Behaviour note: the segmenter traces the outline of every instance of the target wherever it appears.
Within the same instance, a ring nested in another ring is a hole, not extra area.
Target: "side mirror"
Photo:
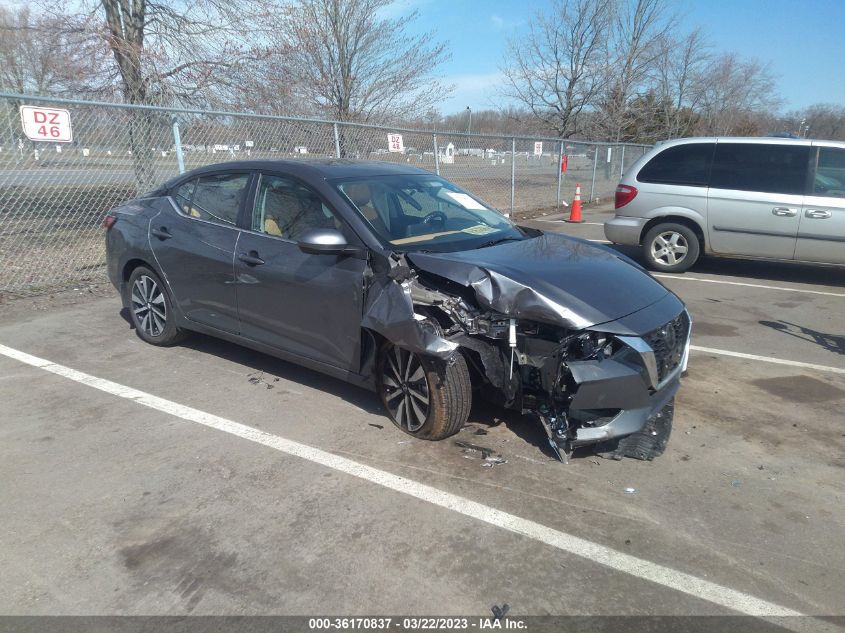
[[[335,229],[326,228],[320,229],[315,228],[304,231],[301,235],[298,242],[298,246],[301,251],[308,254],[341,255],[349,255],[353,256],[360,255],[361,251],[357,248],[349,245],[346,239],[341,232]]]

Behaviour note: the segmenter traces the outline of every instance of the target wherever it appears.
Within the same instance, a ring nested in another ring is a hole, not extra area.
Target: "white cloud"
[[[490,17],[490,21],[492,25],[495,30],[501,30],[504,26],[505,22],[503,18],[496,14],[492,14]]]
[[[442,81],[446,84],[454,84],[454,91],[436,106],[444,115],[462,111],[468,106],[473,110],[481,110],[495,108],[498,100],[497,90],[502,83],[503,77],[500,72],[459,74],[447,76]]]

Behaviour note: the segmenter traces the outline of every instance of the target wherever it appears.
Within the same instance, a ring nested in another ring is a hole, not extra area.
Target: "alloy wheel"
[[[651,254],[654,260],[669,266],[673,266],[681,262],[686,258],[688,251],[688,245],[686,239],[681,233],[674,231],[667,231],[657,235],[652,242],[651,247]]]
[[[161,335],[166,325],[167,311],[164,295],[162,290],[154,279],[146,275],[142,275],[134,282],[131,294],[131,309],[137,326],[150,336],[156,337]]]
[[[392,417],[400,427],[412,433],[420,429],[428,418],[430,407],[430,392],[424,369],[419,359],[415,354],[394,346],[387,354],[382,375],[382,385],[384,401]]]

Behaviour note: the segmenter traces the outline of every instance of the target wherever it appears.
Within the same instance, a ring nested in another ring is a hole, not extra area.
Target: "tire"
[[[170,346],[178,343],[185,338],[186,333],[176,326],[176,321],[171,299],[166,288],[158,275],[147,267],[138,266],[131,273],[127,286],[127,307],[137,335],[146,342],[158,346]]]
[[[388,415],[396,426],[413,437],[428,440],[442,440],[458,432],[464,425],[469,415],[472,399],[472,389],[470,376],[464,357],[458,353],[451,362],[415,354],[386,342],[380,350],[377,373],[377,388]]]
[[[684,224],[674,223],[662,223],[652,227],[646,234],[642,244],[643,254],[647,268],[654,271],[679,273],[687,270],[696,263],[700,253],[700,245],[698,237],[692,229]]]

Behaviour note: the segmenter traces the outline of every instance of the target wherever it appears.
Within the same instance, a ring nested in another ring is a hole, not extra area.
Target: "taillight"
[[[107,231],[111,229],[117,220],[116,216],[110,215],[106,215],[102,222],[102,228]]]
[[[638,192],[635,187],[624,185],[618,185],[615,191],[615,209],[618,209],[624,206],[634,199]]]

